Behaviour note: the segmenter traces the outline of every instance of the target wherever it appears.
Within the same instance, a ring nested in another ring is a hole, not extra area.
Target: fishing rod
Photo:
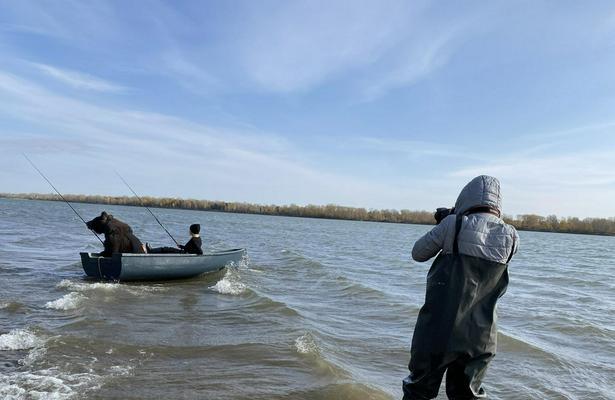
[[[115,172],[116,174],[130,190],[137,198],[143,207],[147,209],[149,212],[163,229],[175,243],[179,248],[180,245],[170,233],[164,226],[154,213],[146,206],[140,197],[132,188],[120,174],[116,171]]]
[[[74,208],[64,197],[56,188],[52,183],[37,167],[30,159],[25,153],[21,153],[32,166],[47,182],[54,190],[59,196],[72,210],[87,227],[87,223],[81,216]],[[104,242],[100,238],[94,231],[88,228],[96,237],[104,247]]]

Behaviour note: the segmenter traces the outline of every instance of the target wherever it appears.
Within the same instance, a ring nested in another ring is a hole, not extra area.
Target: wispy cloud
[[[100,179],[86,182],[70,180],[71,175],[66,175],[62,186],[73,192],[88,191],[94,193],[112,192],[108,179],[101,176],[111,167],[131,171],[138,181],[149,188],[145,193],[172,195],[190,196],[281,203],[293,202],[302,203],[336,202],[345,204],[366,205],[356,199],[363,199],[367,204],[382,205],[381,193],[388,193],[399,200],[413,195],[410,191],[375,183],[369,184],[359,178],[334,174],[295,160],[301,159],[300,150],[282,138],[261,133],[257,136],[220,129],[169,115],[131,110],[122,110],[90,103],[53,92],[21,77],[0,71],[0,100],[9,106],[0,109],[0,113],[6,121],[12,119],[29,124],[32,133],[20,139],[6,126],[0,126],[0,138],[4,137],[9,146],[3,147],[0,162],[4,182],[12,182],[13,187],[27,187],[24,183],[30,181],[22,176],[28,172],[16,167],[15,149],[21,145],[21,151],[34,151],[51,160],[56,169],[69,168],[82,168]],[[42,141],[53,144],[56,150],[42,148],[38,143]],[[173,180],[173,185],[156,185],[157,179]],[[46,132],[57,132],[58,140],[54,139]],[[72,152],[73,156],[66,158],[66,149]]]
[[[237,43],[238,56],[243,67],[253,81],[265,91],[288,92],[307,90],[348,69],[357,69],[373,62],[403,38],[398,34],[403,32],[405,26],[412,24],[412,9],[405,2],[391,1],[383,3],[363,3],[359,6],[353,2],[303,2],[281,3],[274,13],[263,19],[261,14],[270,12],[264,10],[252,9],[245,29]]]
[[[448,62],[449,58],[454,51],[453,45],[461,36],[462,32],[460,28],[453,29],[445,28],[438,32],[434,32],[429,35],[421,35],[417,33],[413,39],[397,50],[400,54],[393,58],[398,60],[368,81],[363,89],[363,100],[369,101],[381,96],[389,90],[414,84],[423,79],[428,77]]]
[[[71,70],[58,68],[50,65],[34,63],[30,63],[45,74],[65,84],[77,89],[88,90],[102,92],[109,92],[118,93],[128,89],[125,87],[84,73]]]
[[[250,88],[258,92],[281,94],[304,93],[319,89],[330,83],[343,83],[354,90],[353,97],[365,101],[377,98],[396,88],[414,84],[446,65],[458,46],[471,32],[469,28],[476,19],[476,9],[454,19],[434,17],[433,6],[425,1],[388,0],[381,2],[359,2],[347,0],[333,2],[300,0],[280,3],[267,7],[246,2],[227,18],[224,28],[208,32],[198,21],[208,19],[207,7],[193,7],[188,11],[181,12],[163,2],[151,1],[136,20],[122,18],[127,12],[113,3],[97,2],[84,5],[77,2],[61,8],[49,3],[24,4],[10,3],[5,7],[13,16],[11,23],[26,30],[39,31],[90,53],[90,43],[95,42],[101,46],[97,51],[108,55],[121,54],[123,59],[131,60],[122,67],[139,69],[167,77],[186,89],[194,91],[232,91],[238,88]],[[106,88],[102,82],[91,82],[93,77],[81,75],[77,72],[53,69],[46,72],[68,84]],[[136,47],[131,38],[138,32],[151,42]],[[210,40],[212,36],[225,45],[223,50]]]
[[[481,160],[484,158],[475,154],[469,149],[459,145],[447,143],[430,142],[415,140],[386,139],[369,137],[357,138],[353,145],[375,152],[381,152],[405,155],[410,158],[427,157],[443,157],[451,159],[458,159]]]
[[[475,176],[485,174],[496,176],[502,181],[508,209],[529,211],[545,215],[550,214],[557,214],[561,216],[597,216],[612,215],[614,211],[612,200],[615,196],[615,171],[612,167],[615,156],[615,151],[599,149],[552,154],[547,153],[517,152],[502,154],[480,163],[452,171],[449,175],[454,178],[470,179]]]

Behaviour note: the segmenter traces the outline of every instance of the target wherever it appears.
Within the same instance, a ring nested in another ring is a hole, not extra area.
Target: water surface
[[[405,375],[413,327],[424,296],[427,263],[419,264],[408,259],[412,243],[430,228],[423,226],[278,217],[175,210],[154,211],[179,241],[187,241],[190,223],[202,223],[204,249],[246,247],[250,258],[240,266],[192,280],[139,284],[94,282],[84,279],[77,252],[99,250],[101,246],[62,202],[0,200],[0,399],[137,399],[160,398],[193,399],[401,399],[400,383]],[[521,232],[521,250],[510,266],[510,288],[499,304],[499,351],[484,382],[491,399],[614,399],[615,359],[615,277],[615,238],[607,237]],[[87,220],[106,210],[128,223],[142,240],[155,245],[171,245],[170,240],[145,210],[132,207],[75,204]]]

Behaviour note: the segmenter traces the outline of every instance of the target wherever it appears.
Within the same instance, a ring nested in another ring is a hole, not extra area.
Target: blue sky
[[[615,216],[615,6],[612,2],[536,1],[477,2],[379,1],[211,1],[110,1],[0,1],[0,192],[47,192],[51,191],[19,154],[25,151],[65,193],[130,194],[112,171],[118,169],[140,194],[283,204],[337,204],[381,208],[429,209],[453,204],[460,187],[477,174],[491,174],[501,179],[505,214],[537,213],[565,216]]]

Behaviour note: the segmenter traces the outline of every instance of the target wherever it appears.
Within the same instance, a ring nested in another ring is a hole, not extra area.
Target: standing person
[[[446,392],[449,399],[476,399],[487,398],[482,383],[488,364],[495,355],[497,334],[496,319],[496,302],[505,293],[508,283],[508,264],[519,245],[519,238],[515,228],[503,222],[501,218],[501,206],[500,185],[496,178],[482,175],[475,178],[463,188],[450,215],[442,218],[436,226],[416,242],[412,250],[413,259],[420,262],[427,261],[438,254],[428,273],[425,302],[419,313],[412,341],[409,369],[411,374],[403,380],[403,400],[421,400],[436,398],[445,372],[446,376]]]
[[[148,243],[147,245],[146,243],[147,253],[156,254],[183,253],[190,254],[203,255],[202,246],[202,241],[200,237],[200,224],[192,224],[189,228],[189,232],[192,238],[184,245],[178,245],[178,248],[168,247],[151,248]]]

